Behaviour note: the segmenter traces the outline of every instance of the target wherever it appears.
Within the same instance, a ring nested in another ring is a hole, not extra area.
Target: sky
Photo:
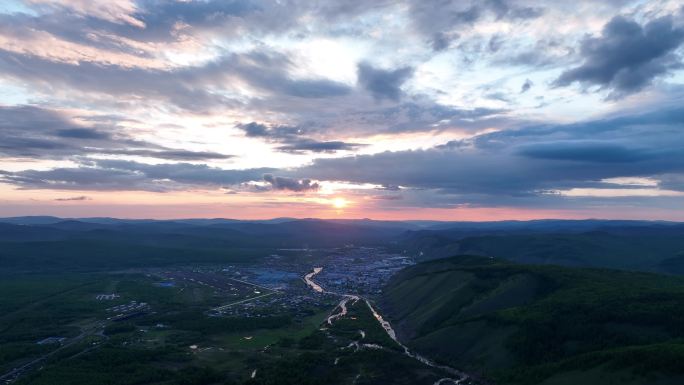
[[[178,218],[213,217],[248,219],[283,217],[467,220],[562,218],[599,218],[684,220],[684,0],[637,1],[415,0],[394,1],[374,0],[220,0],[3,0],[0,4],[0,216],[51,215],[66,217]]]

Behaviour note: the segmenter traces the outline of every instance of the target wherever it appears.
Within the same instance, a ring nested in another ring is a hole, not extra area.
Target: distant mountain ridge
[[[367,218],[359,219],[296,218],[292,217],[282,217],[267,219],[258,219],[204,218],[152,219],[126,219],[110,217],[80,217],[30,216],[0,217],[0,223],[7,223],[29,225],[48,225],[66,221],[73,221],[104,224],[141,223],[152,223],[171,222],[198,225],[206,225],[232,223],[256,223],[273,224],[302,221],[320,221],[347,224],[394,227],[402,227],[415,229],[457,231],[471,230],[487,231],[538,230],[550,231],[567,230],[584,231],[605,226],[619,227],[636,226],[671,225],[684,224],[684,222],[641,220],[580,219],[503,220],[499,221],[448,221],[426,220],[376,220]]]
[[[113,242],[138,247],[151,247],[169,249],[197,250],[219,253],[230,250],[234,252],[266,255],[276,249],[322,248],[355,245],[383,246],[392,251],[414,257],[419,260],[433,259],[456,254],[469,254],[499,257],[522,263],[615,268],[677,274],[684,274],[684,223],[655,221],[571,220],[554,220],[479,222],[381,221],[367,219],[308,219],[278,218],[267,220],[241,220],[217,218],[164,220],[141,219],[93,218],[70,219],[46,216],[0,218],[0,257],[12,261],[21,260],[20,242],[60,242],[65,248],[70,243],[89,241],[93,256],[108,255],[105,249],[100,253],[94,243],[108,244]],[[14,244],[3,251],[2,244]],[[23,251],[34,250],[39,245],[34,245]]]
[[[678,222],[620,221],[587,220],[583,221],[538,221],[510,224],[490,224],[471,227],[452,227],[448,229],[407,231],[397,246],[421,260],[441,258],[459,254],[468,254],[497,257],[521,263],[559,265],[585,267],[598,267],[680,274],[684,271],[684,224]]]
[[[200,263],[231,263],[257,259],[276,253],[281,253],[280,249],[299,249],[341,247],[354,244],[375,245],[386,245],[401,236],[407,229],[402,226],[384,226],[373,223],[342,223],[314,219],[292,220],[282,218],[266,221],[241,221],[217,219],[160,221],[152,220],[121,220],[109,218],[64,219],[53,217],[24,217],[0,219],[0,271],[74,271]]]

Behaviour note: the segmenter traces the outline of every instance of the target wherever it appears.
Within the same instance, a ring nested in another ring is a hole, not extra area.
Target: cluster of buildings
[[[330,256],[322,263],[323,269],[316,277],[316,282],[326,290],[338,293],[366,295],[375,295],[380,293],[383,287],[395,273],[407,266],[415,263],[410,257],[385,252],[381,249],[369,247],[358,247],[341,249],[336,253]]]
[[[257,265],[230,265],[159,270],[152,272],[151,276],[161,277],[168,286],[172,286],[183,281],[191,285],[197,285],[213,288],[215,296],[224,298],[224,304],[211,310],[208,314],[212,316],[236,316],[257,318],[282,314],[286,314],[296,317],[305,317],[320,309],[335,304],[338,298],[334,295],[323,295],[314,293],[301,278],[315,267],[323,267],[321,273],[316,276],[316,280],[325,290],[336,293],[357,294],[366,296],[379,294],[382,288],[396,271],[414,263],[410,257],[389,253],[380,248],[348,246],[343,248],[324,250],[315,250],[316,256],[312,256],[312,250],[305,250],[307,254],[300,257],[285,257],[275,254],[266,258]],[[120,310],[129,311],[135,308],[121,305]]]
[[[263,267],[246,267],[226,266],[221,272],[232,279],[252,282],[275,291],[272,295],[257,296],[250,300],[240,301],[222,307],[213,315],[258,317],[283,313],[298,316],[307,316],[312,314],[312,309],[327,307],[336,302],[337,296],[316,294],[304,284],[302,277],[315,266],[323,268],[320,274],[316,275],[315,281],[328,291],[336,293],[367,295],[377,295],[393,274],[414,262],[410,257],[389,253],[380,248],[364,247],[347,247],[338,249],[326,250],[320,258],[301,260],[293,258],[285,258],[275,255],[263,262]]]
[[[36,342],[36,344],[41,345],[43,345],[60,344],[66,340],[66,337],[48,337],[43,339]]]
[[[149,305],[145,302],[138,302],[134,300],[126,304],[117,305],[106,309],[107,312],[113,313],[115,314],[107,318],[108,321],[119,321],[131,318],[145,313],[150,310]]]
[[[96,295],[96,299],[100,301],[107,300],[112,300],[116,299],[120,297],[120,295],[112,293],[113,294],[100,294]]]
[[[256,318],[284,314],[295,317],[304,317],[312,315],[315,311],[311,310],[331,304],[326,299],[319,296],[294,294],[286,291],[284,292],[278,292],[271,295],[257,298],[230,306],[222,307],[219,312],[214,312],[212,315],[252,317]]]

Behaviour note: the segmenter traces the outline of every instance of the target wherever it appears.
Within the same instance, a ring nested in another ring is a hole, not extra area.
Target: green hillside
[[[152,246],[129,243],[94,240],[75,240],[19,242],[0,242],[0,273],[23,271],[42,272],[82,271],[131,268],[155,266],[166,266],[174,264],[243,262],[253,260],[268,251],[268,249],[208,249]]]
[[[679,261],[684,253],[684,236],[668,234],[637,234],[619,235],[600,232],[591,232],[580,234],[544,234],[472,237],[459,241],[460,251],[465,254],[491,255],[511,260],[519,263],[540,264],[551,264],[573,266],[611,268],[671,273],[681,273],[683,266]]]
[[[684,384],[684,328],[684,278],[611,270],[521,265],[485,257],[461,256],[418,264],[399,273],[386,288],[381,302],[383,309],[390,317],[402,338],[418,351],[449,364],[482,374],[501,384],[539,384],[550,385],[573,384]]]
[[[684,234],[678,229],[646,229],[642,231],[619,229],[613,233],[605,231],[596,231],[577,233],[550,233],[492,234],[469,236],[447,231],[439,232],[421,232],[410,235],[401,242],[398,248],[417,255],[422,259],[432,259],[448,257],[456,254],[471,255],[492,256],[519,263],[530,264],[547,264],[567,266],[619,269],[674,274],[684,274]]]

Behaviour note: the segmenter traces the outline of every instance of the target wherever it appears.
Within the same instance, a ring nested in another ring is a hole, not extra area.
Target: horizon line
[[[603,218],[590,217],[582,218],[557,218],[551,217],[547,218],[527,219],[474,220],[444,220],[422,219],[385,219],[361,218],[335,218],[313,217],[279,217],[242,219],[223,217],[184,217],[167,219],[153,218],[141,218],[121,217],[103,216],[81,217],[65,217],[50,215],[21,215],[17,216],[1,216],[0,220],[24,218],[53,218],[65,220],[109,219],[132,221],[154,221],[167,222],[180,221],[203,220],[220,220],[246,222],[253,221],[271,221],[280,219],[285,220],[299,221],[308,220],[333,221],[364,221],[387,222],[428,222],[451,223],[487,223],[510,222],[526,222],[559,221],[573,222],[588,221],[638,222],[671,223],[684,223],[684,221],[667,220],[659,219],[625,219]]]

